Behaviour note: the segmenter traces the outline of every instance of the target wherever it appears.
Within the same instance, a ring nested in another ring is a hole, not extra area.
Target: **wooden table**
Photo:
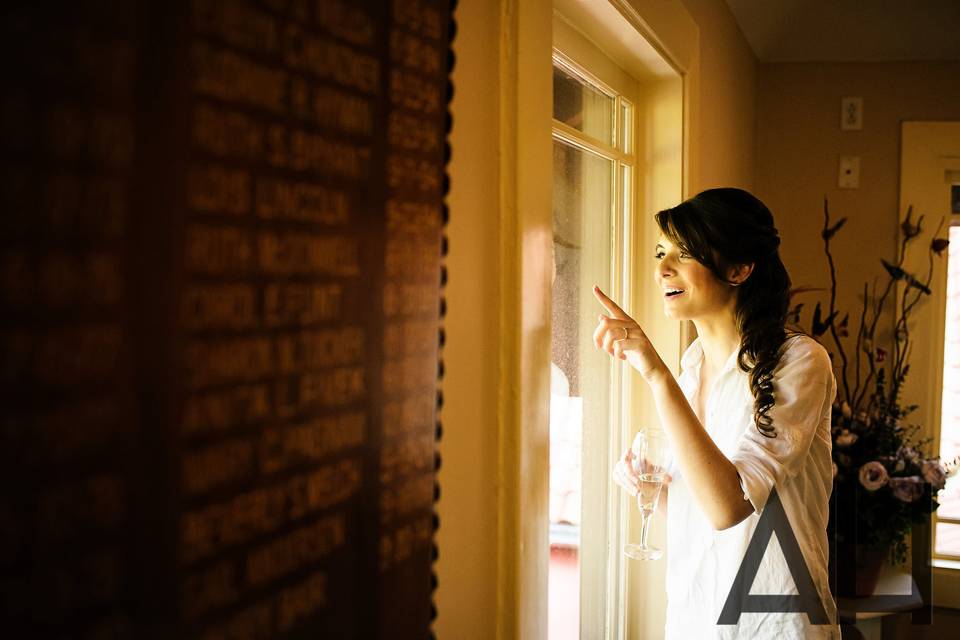
[[[894,628],[902,626],[907,615],[922,609],[924,604],[919,587],[910,573],[885,565],[882,570],[874,596],[867,598],[849,598],[841,597],[837,599],[838,612],[843,634],[843,640],[857,639],[858,635],[867,640],[887,640],[894,637]]]

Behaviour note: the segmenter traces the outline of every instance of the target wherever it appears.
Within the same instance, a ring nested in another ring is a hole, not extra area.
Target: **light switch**
[[[841,156],[839,160],[839,177],[838,184],[839,188],[855,189],[859,188],[860,176],[860,156]]]
[[[863,97],[858,97],[849,96],[841,98],[841,130],[862,130],[863,122]]]

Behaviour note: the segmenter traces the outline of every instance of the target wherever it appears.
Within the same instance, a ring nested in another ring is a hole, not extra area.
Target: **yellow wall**
[[[699,166],[691,187],[690,196],[704,189],[722,186],[730,186],[753,190],[755,186],[755,103],[758,68],[757,61],[724,0],[684,0],[683,4],[699,27],[700,37],[700,73],[701,113],[693,131]]]
[[[550,207],[549,72],[551,2],[544,0],[465,1],[458,6],[455,54],[450,209],[445,365],[441,484],[436,633],[440,639],[545,638],[546,494],[546,376],[549,348],[549,302],[538,294],[549,289],[549,274],[535,266],[548,264]],[[755,63],[722,0],[667,0],[653,3],[630,1],[678,60],[693,52],[693,59],[685,60],[689,137],[685,142],[685,190],[689,195],[704,187],[728,184],[750,188],[754,184],[752,110]],[[633,636],[654,637],[662,621]],[[698,22],[700,47],[690,25],[690,15]],[[535,159],[546,150],[545,161],[538,167]],[[530,398],[542,397],[543,411]]]
[[[546,474],[542,413],[525,413],[523,393],[544,394],[544,380],[529,368],[539,355],[524,350],[549,336],[543,320],[545,300],[524,294],[545,288],[546,275],[528,267],[548,245],[544,224],[549,214],[549,190],[531,183],[528,153],[541,153],[543,117],[536,112],[550,106],[538,89],[550,91],[540,69],[549,53],[551,3],[545,0],[463,1],[458,7],[453,111],[450,239],[444,423],[442,454],[437,606],[440,612],[435,628],[440,639],[543,638],[544,598],[526,602],[541,587],[546,529],[537,525]],[[960,63],[844,64],[757,64],[723,0],[667,0],[652,3],[629,0],[662,39],[666,51],[694,51],[685,88],[688,104],[702,104],[687,114],[686,193],[691,195],[704,188],[727,185],[753,189],[773,210],[784,237],[783,255],[796,284],[828,283],[819,237],[824,193],[830,198],[834,215],[851,217],[835,244],[842,277],[841,300],[854,301],[863,281],[876,275],[876,258],[893,254],[898,216],[899,135],[901,119],[960,119]],[[839,100],[844,94],[864,97],[864,129],[860,132],[839,131]],[[861,189],[848,192],[835,187],[839,154],[862,155]],[[685,47],[686,22],[669,18],[675,8],[683,7],[699,28],[698,43]],[[549,161],[538,177],[549,186]],[[525,514],[517,509],[530,500],[535,510]]]
[[[499,95],[499,70],[497,51],[500,15],[498,2],[461,2],[455,14],[458,26],[454,47],[457,57],[453,79],[456,93],[451,107],[454,125],[450,136],[452,155],[449,170],[452,178],[448,204],[450,208],[446,331],[444,395],[446,404],[441,414],[444,430],[440,445],[441,458],[437,573],[439,584],[435,599],[439,614],[434,628],[440,638],[495,638],[497,517],[498,329],[499,272],[496,259],[499,251]]]
[[[829,273],[819,233],[823,222],[823,197],[828,197],[832,219],[846,216],[849,220],[832,243],[839,273],[838,306],[851,311],[851,328],[856,326],[863,283],[883,274],[879,259],[894,257],[898,222],[904,211],[899,211],[900,133],[902,120],[960,120],[960,62],[915,63],[790,63],[761,65],[758,87],[757,152],[757,195],[772,209],[783,237],[782,255],[795,285],[830,286]],[[860,132],[839,130],[841,96],[863,96],[863,128]],[[860,189],[851,190],[837,188],[839,155],[861,155]],[[827,294],[807,294],[805,311],[809,312],[818,299],[827,304]],[[927,364],[915,358],[912,371],[923,371]],[[809,328],[809,314],[802,318]]]

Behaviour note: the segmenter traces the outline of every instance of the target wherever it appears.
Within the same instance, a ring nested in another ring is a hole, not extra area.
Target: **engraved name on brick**
[[[236,496],[224,502],[214,504],[182,514],[180,520],[180,550],[183,561],[189,563],[222,552],[225,548],[245,542],[257,536],[275,531],[300,520],[308,515],[340,503],[352,497],[360,487],[362,476],[362,467],[359,459],[346,459],[327,464],[313,471],[276,484],[258,488]]]
[[[283,284],[268,284],[264,291],[264,310],[266,326],[271,327],[294,325],[303,326],[336,319],[340,316],[343,296],[343,287],[339,284],[310,284],[287,283]]]
[[[345,41],[358,46],[372,47],[376,44],[377,24],[361,9],[341,0],[319,0],[314,3],[314,8],[316,24],[324,30]]]
[[[319,461],[328,456],[358,447],[365,442],[366,417],[364,413],[355,412],[332,416],[311,418],[302,423],[266,429],[261,436],[260,453],[260,467],[263,473],[272,473],[308,463]]]
[[[264,231],[257,235],[258,265],[265,273],[273,275],[292,275],[299,274],[315,276],[321,274],[340,276],[354,276],[360,274],[358,239],[349,236],[335,235],[321,235],[301,233]]]
[[[409,434],[417,431],[428,430],[432,428],[435,415],[436,392],[432,389],[427,392],[422,392],[399,398],[391,399],[384,403],[383,420],[384,437],[391,438],[404,434]]]
[[[229,169],[216,165],[192,166],[188,175],[187,198],[188,206],[196,212],[235,215],[249,214],[251,197],[251,181],[249,173],[245,170]]]
[[[253,264],[253,243],[251,235],[247,230],[235,227],[225,227],[196,224],[190,224],[186,230],[185,243],[185,262],[188,270],[198,273],[213,275],[241,275],[249,272]]]
[[[306,373],[277,382],[275,389],[276,410],[278,417],[285,418],[301,415],[310,410],[350,405],[362,399],[366,393],[365,366],[339,368],[329,371]]]
[[[245,562],[245,574],[247,583],[252,587],[259,587],[291,573],[302,567],[310,566],[344,545],[346,537],[346,525],[342,514],[334,514],[309,525],[297,529],[248,553]]]
[[[233,439],[183,454],[181,465],[182,488],[189,495],[198,495],[223,486],[228,486],[238,480],[252,475],[255,467],[255,449],[252,441],[245,439]]]
[[[388,282],[384,285],[383,302],[385,315],[391,318],[401,316],[422,316],[431,315],[435,318],[439,313],[436,286],[432,283],[428,285]],[[398,257],[392,268],[399,272],[403,270],[400,262],[402,258]]]
[[[219,329],[248,329],[257,325],[258,321],[256,310],[256,293],[253,285],[245,284],[224,284],[220,285],[188,285],[181,296],[181,320],[186,330]]]
[[[270,417],[272,410],[268,384],[240,385],[233,388],[189,395],[185,400],[182,421],[182,433],[187,434],[225,432],[232,428],[260,421]]]
[[[255,162],[260,161],[265,151],[265,130],[262,123],[250,116],[239,112],[220,108],[201,102],[194,108],[191,129],[193,142],[199,150],[223,158]]]
[[[257,215],[261,218],[271,220],[275,219],[317,223],[333,226],[345,224],[351,215],[350,198],[347,193],[308,181],[296,181],[273,177],[261,176],[256,179],[255,206]]]
[[[342,327],[344,328],[316,330],[278,336],[275,342],[278,372],[283,374],[306,371],[346,364],[353,364],[363,360],[365,347],[365,334],[360,327]]]

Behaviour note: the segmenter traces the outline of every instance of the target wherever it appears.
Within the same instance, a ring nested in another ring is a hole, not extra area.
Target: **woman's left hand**
[[[638,323],[602,292],[598,286],[594,286],[593,293],[609,315],[600,315],[598,325],[593,335],[594,343],[598,349],[602,349],[612,356],[626,361],[648,381],[652,382],[666,371],[666,367],[650,341]]]

